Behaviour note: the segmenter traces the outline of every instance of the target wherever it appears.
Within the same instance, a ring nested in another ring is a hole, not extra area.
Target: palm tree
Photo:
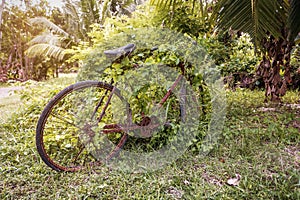
[[[262,60],[257,70],[257,74],[264,79],[266,102],[270,96],[270,101],[280,101],[281,96],[285,95],[288,84],[291,83],[290,60],[292,50],[295,45],[295,41],[296,37],[300,31],[300,0],[234,0],[218,0],[217,7],[214,13],[214,19],[217,20],[219,29],[227,29],[229,28],[247,33],[252,37],[252,40],[256,47],[258,52],[262,54]],[[283,71],[283,77],[279,72]]]
[[[5,5],[5,0],[2,0],[1,4],[0,5],[0,52],[2,48],[1,44],[2,42],[2,27],[1,29],[2,23],[2,15]],[[0,69],[2,65],[1,60],[0,59]]]
[[[59,60],[63,60],[65,55],[65,50],[71,42],[72,41],[70,35],[62,29],[47,19],[43,17],[37,17],[29,20],[29,22],[33,25],[42,25],[46,28],[43,34],[39,35],[35,37],[30,41],[28,43],[29,47],[26,51],[26,54],[32,57],[38,56],[42,56],[55,58]]]
[[[65,0],[65,4],[63,8],[63,13],[58,13],[64,16],[63,27],[58,26],[45,17],[36,17],[28,21],[33,25],[38,25],[43,27],[45,31],[41,34],[36,36],[28,43],[29,47],[26,52],[29,56],[33,57],[38,56],[42,56],[51,57],[59,61],[64,60],[65,58],[67,48],[71,48],[71,45],[77,45],[80,41],[84,41],[88,40],[87,31],[89,33],[90,25],[99,21],[99,13],[98,6],[95,0],[81,0],[79,1]]]
[[[130,5],[141,3],[143,1],[124,0],[126,1],[114,0],[99,1],[93,0],[65,0],[65,4],[63,8],[65,20],[65,27],[60,27],[44,17],[37,17],[30,20],[30,23],[34,25],[42,25],[45,29],[44,33],[35,37],[28,43],[29,47],[26,52],[30,56],[45,56],[54,58],[58,60],[64,60],[65,58],[67,48],[71,48],[72,45],[78,45],[80,41],[88,42],[89,38],[87,33],[91,31],[91,25],[95,23],[104,23],[104,19],[107,17],[119,14],[126,14],[130,13],[129,8]]]
[[[230,29],[241,31],[250,35],[258,53],[261,53],[263,58],[257,70],[258,75],[264,79],[267,101],[269,96],[271,101],[280,101],[280,97],[286,93],[287,85],[291,82],[290,73],[290,60],[291,52],[296,43],[300,41],[295,39],[300,31],[300,0],[221,0],[217,1],[199,0],[189,0],[190,4],[193,9],[198,7],[197,12],[201,14],[205,12],[205,6],[212,2],[217,5],[213,8],[213,14],[210,19],[216,23],[217,23],[217,31],[226,31]],[[151,0],[153,4],[172,10],[184,0]],[[280,71],[284,71],[283,77],[281,76]]]

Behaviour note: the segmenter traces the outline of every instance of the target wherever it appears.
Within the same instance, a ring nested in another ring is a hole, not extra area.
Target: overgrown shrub
[[[293,88],[291,89],[296,89],[300,90],[300,48],[299,43],[295,48],[292,54],[291,59],[291,75],[292,83],[290,83],[289,87]]]
[[[238,33],[228,33],[220,34],[213,36],[209,38],[205,38],[199,37],[198,40],[199,44],[206,48],[208,52],[220,70],[221,74],[224,78],[224,82],[228,85],[229,88],[242,87],[248,87],[252,89],[256,87],[260,87],[263,83],[259,78],[255,76],[256,72],[256,67],[261,59],[259,55],[255,53],[254,45],[250,42],[250,38],[247,34],[242,34],[238,37]]]
[[[167,30],[157,28],[155,29],[147,28],[123,30],[123,33],[117,34],[107,39],[103,39],[87,51],[89,55],[76,55],[83,58],[83,65],[79,74],[79,80],[98,80],[116,84],[118,88],[125,88],[131,86],[139,89],[128,92],[122,91],[122,95],[129,96],[127,99],[133,111],[133,121],[138,122],[142,113],[146,113],[152,109],[144,105],[150,105],[158,104],[167,90],[175,80],[176,76],[168,82],[168,86],[164,85],[155,79],[158,74],[162,71],[169,72],[170,76],[174,71],[176,75],[183,73],[188,83],[195,93],[197,97],[198,103],[201,107],[202,121],[202,126],[209,123],[209,114],[211,111],[211,98],[209,89],[203,77],[205,70],[208,70],[208,65],[212,64],[208,58],[204,49],[195,44],[195,42],[179,33],[175,33]],[[137,139],[131,138],[132,144],[141,144],[140,148],[145,150],[156,149],[167,143],[174,138],[174,131],[179,128],[174,126],[172,130],[168,129],[161,135],[155,135],[149,139]],[[103,53],[105,50],[112,49],[128,44],[133,42],[137,47],[130,55],[122,59],[106,57]],[[205,135],[204,129],[200,129],[194,133],[200,140]],[[175,115],[180,116],[179,107],[171,111],[170,115]],[[202,141],[198,140],[194,142],[199,143]],[[94,32],[95,36],[100,33]],[[126,87],[121,85],[126,83]],[[142,73],[143,69],[147,69]],[[153,76],[153,81],[150,77]]]

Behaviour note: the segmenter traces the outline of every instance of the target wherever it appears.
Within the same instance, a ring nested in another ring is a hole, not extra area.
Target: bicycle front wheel
[[[119,92],[116,88],[109,84],[96,81],[84,81],[69,86],[60,92],[47,104],[40,117],[37,125],[36,134],[36,144],[38,152],[42,159],[48,166],[57,171],[76,171],[98,163],[104,160],[95,159],[100,157],[107,160],[116,155],[123,146],[127,139],[128,135],[120,129],[114,119],[112,110],[113,98],[120,102],[124,102]],[[97,143],[97,140],[103,142],[102,136],[108,138],[112,145],[99,146],[103,143]],[[105,127],[114,127],[108,131],[104,131]],[[106,155],[99,156],[99,152]]]

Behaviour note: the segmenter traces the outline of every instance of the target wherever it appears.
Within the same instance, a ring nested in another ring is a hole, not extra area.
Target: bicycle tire
[[[72,164],[71,159],[74,159],[75,154],[74,150],[77,146],[81,148],[85,148],[85,144],[81,140],[80,135],[83,129],[84,128],[80,128],[81,122],[76,114],[83,112],[86,112],[90,114],[90,110],[84,107],[83,105],[88,98],[84,92],[85,91],[97,92],[106,98],[106,93],[110,92],[111,93],[115,87],[106,83],[95,81],[82,81],[69,86],[64,89],[51,99],[42,112],[38,121],[36,132],[36,144],[37,150],[44,163],[54,170],[59,171],[68,171],[72,172],[80,170],[87,167],[92,163],[96,163],[100,162],[92,156],[89,151],[85,152],[85,150],[79,149],[77,157],[79,157],[82,152],[85,160],[78,162],[76,157]],[[121,135],[117,141],[114,141],[116,145],[115,147],[106,158],[109,159],[117,154],[118,150],[122,148],[128,137],[127,133],[123,132],[115,133]],[[123,101],[119,91],[116,88],[113,93],[118,98]],[[91,121],[95,114],[96,113],[101,111],[97,109],[101,106],[96,105],[92,114]],[[87,120],[88,118],[82,117],[82,119]],[[74,125],[73,129],[70,125]],[[104,111],[105,113],[107,108],[106,107]],[[73,121],[67,121],[69,120],[75,120]],[[87,124],[89,122],[83,122]]]

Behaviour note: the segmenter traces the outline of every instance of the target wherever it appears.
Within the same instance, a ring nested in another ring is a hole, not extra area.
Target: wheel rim
[[[37,144],[38,150],[44,162],[52,168],[59,171],[76,171],[89,166],[101,163],[91,153],[91,152],[95,153],[95,149],[91,149],[90,143],[94,142],[99,138],[100,132],[96,130],[102,125],[98,122],[97,118],[102,109],[101,104],[95,112],[100,95],[104,96],[104,102],[106,99],[105,92],[113,90],[111,85],[103,85],[96,82],[92,82],[87,84],[76,84],[68,88],[60,93],[50,102],[41,116],[37,131]],[[112,141],[115,145],[113,149],[107,149],[107,156],[117,153],[116,148],[122,147],[126,140],[127,135],[123,133],[115,133],[120,135],[119,140]],[[109,105],[102,120],[107,120],[111,119],[110,114],[110,105]],[[105,121],[108,123],[115,123],[111,121]],[[117,94],[113,96],[120,98]]]

